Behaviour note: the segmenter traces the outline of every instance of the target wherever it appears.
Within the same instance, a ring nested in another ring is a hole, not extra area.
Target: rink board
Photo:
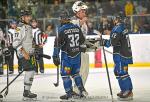
[[[135,67],[149,67],[150,65],[150,59],[149,54],[150,48],[149,44],[150,46],[150,35],[148,34],[130,34],[131,46],[132,46],[133,58],[134,64],[130,66]],[[51,57],[53,53],[54,37],[49,37],[47,42],[45,46],[44,47],[44,53],[50,55]],[[89,63],[90,68],[94,68],[95,66],[95,52],[88,52],[90,57],[90,65]],[[112,54],[106,52],[107,61],[108,63],[108,67],[113,67],[113,63]],[[51,60],[44,59],[45,64],[45,68],[56,68],[53,64],[52,58]],[[104,67],[104,63],[103,54],[102,52],[101,59],[102,67]],[[15,59],[14,62],[16,68],[17,66],[17,60],[15,55]],[[108,48],[104,48],[107,50],[111,52],[112,52],[112,47]],[[106,38],[110,38],[109,37],[108,35],[106,35],[102,37]],[[87,36],[90,37],[99,37],[97,36]]]

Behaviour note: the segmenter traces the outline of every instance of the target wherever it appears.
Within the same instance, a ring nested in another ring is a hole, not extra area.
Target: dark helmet
[[[66,10],[65,10],[61,12],[60,16],[60,20],[70,20],[70,16],[68,11]]]
[[[18,24],[18,21],[17,20],[13,18],[14,19],[10,19],[8,23],[10,24],[8,25],[13,24]]]
[[[117,15],[115,16],[112,17],[113,22],[114,20],[118,20],[120,23],[122,21],[121,17]]]
[[[32,14],[30,10],[28,9],[22,9],[20,12],[20,16],[29,15],[31,15]]]
[[[118,20],[119,22],[123,22],[124,18],[126,17],[124,13],[123,12],[119,12],[119,13],[114,15],[112,19],[113,20]]]

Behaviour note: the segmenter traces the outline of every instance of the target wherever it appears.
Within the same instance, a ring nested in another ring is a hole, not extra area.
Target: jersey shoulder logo
[[[19,32],[21,30],[18,28],[16,28],[16,32]]]

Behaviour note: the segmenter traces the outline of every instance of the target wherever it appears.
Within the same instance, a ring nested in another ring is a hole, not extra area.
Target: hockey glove
[[[100,46],[104,46],[108,48],[109,47],[111,46],[110,40],[104,39],[103,38],[100,42]]]
[[[57,66],[61,65],[60,64],[60,58],[57,56],[53,56],[53,63]]]
[[[4,49],[5,60],[8,61],[11,59],[11,53],[7,48],[5,51]]]
[[[84,52],[85,54],[87,47],[86,45],[85,45],[80,45],[80,52]]]
[[[39,50],[35,50],[35,59],[38,60],[40,59],[40,54]]]

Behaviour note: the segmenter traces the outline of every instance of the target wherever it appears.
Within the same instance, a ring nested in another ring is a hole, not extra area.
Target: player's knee
[[[116,71],[114,71],[114,73],[116,77],[116,79],[121,80],[119,79],[124,79],[129,77],[129,75],[127,71],[122,70],[118,72]]]
[[[119,76],[122,80],[128,78],[129,76],[128,72],[124,70],[120,71],[118,74]]]
[[[80,77],[80,74],[78,73],[74,74],[72,76],[73,79],[79,78],[77,77]]]
[[[66,83],[70,81],[72,79],[68,76],[62,76],[63,81]]]
[[[66,92],[67,92],[72,89],[72,81],[70,77],[68,76],[62,76],[63,82],[64,87]]]
[[[120,77],[117,71],[114,71],[114,74],[117,80],[118,78],[118,81]]]
[[[79,74],[79,73],[72,75],[73,80],[74,78],[75,83],[78,87],[82,86],[82,80],[80,75]]]

